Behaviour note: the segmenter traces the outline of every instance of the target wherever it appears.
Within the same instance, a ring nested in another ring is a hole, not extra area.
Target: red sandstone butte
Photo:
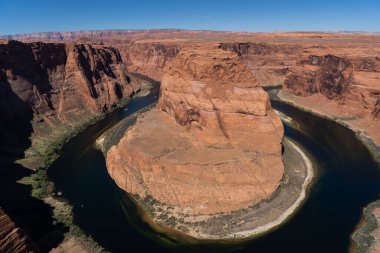
[[[284,172],[284,167],[281,155],[281,144],[283,137],[283,127],[279,118],[271,108],[267,93],[262,90],[251,71],[242,64],[236,54],[221,49],[216,45],[205,45],[184,47],[167,68],[162,79],[160,99],[157,108],[142,115],[131,129],[127,130],[120,142],[108,151],[106,160],[109,173],[121,188],[142,198],[150,196],[162,203],[171,205],[194,214],[212,214],[231,211],[247,207],[269,197],[277,190]]]

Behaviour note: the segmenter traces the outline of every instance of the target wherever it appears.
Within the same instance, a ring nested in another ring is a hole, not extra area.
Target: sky
[[[237,31],[258,32],[285,31],[359,31],[380,32],[380,0],[262,0],[171,0],[141,0],[135,1],[127,0],[0,0],[0,34],[9,34],[52,31],[64,31],[117,29],[179,28],[183,29]]]

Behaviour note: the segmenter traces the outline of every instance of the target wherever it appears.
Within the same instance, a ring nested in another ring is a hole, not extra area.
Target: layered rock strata
[[[32,131],[35,135],[41,135],[49,129],[65,124],[75,123],[89,116],[98,114],[115,106],[124,98],[130,97],[133,93],[134,86],[132,85],[130,76],[125,68],[120,55],[116,49],[109,47],[99,47],[81,44],[25,43],[14,41],[0,44],[0,115],[2,119],[0,126],[0,134],[6,138],[1,145],[16,145],[23,139],[27,138]]]
[[[368,135],[379,147],[380,143],[380,135],[378,130],[380,127],[379,117],[380,75],[380,61],[375,57],[344,57],[329,54],[325,55],[311,55],[301,59],[287,76],[284,85],[284,92],[280,94],[282,98],[297,105],[343,122],[355,131]],[[294,94],[296,96],[291,96],[286,93]]]
[[[119,51],[127,69],[132,72],[137,72],[148,76],[156,80],[161,80],[164,73],[164,69],[176,56],[180,50],[182,46],[180,41],[161,41],[145,42],[133,41],[129,43],[115,46]]]
[[[16,226],[14,222],[10,219],[4,211],[0,208],[0,252],[8,253],[29,252],[38,252],[36,247],[30,238],[26,233]]]
[[[107,167],[110,174],[120,187],[139,198],[151,198],[161,203],[170,205],[181,213],[186,213],[195,215],[228,212],[248,207],[270,197],[280,184],[284,170],[281,154],[281,144],[283,136],[283,129],[281,121],[271,108],[268,96],[259,86],[253,75],[239,60],[236,54],[219,49],[217,45],[204,45],[184,48],[171,63],[162,79],[161,93],[157,108],[139,117],[136,124],[126,132],[123,138],[107,152]]]
[[[227,42],[221,43],[220,47],[225,50],[229,50],[238,54],[242,61],[253,73],[261,86],[274,85],[279,85],[283,84],[285,77],[296,63],[298,58],[303,52],[303,48],[298,45],[261,43],[247,42]]]
[[[23,185],[15,181],[21,177],[15,175],[29,175],[28,169],[33,169],[44,166],[43,162],[51,156],[57,142],[61,142],[67,137],[67,133],[73,132],[105,112],[110,110],[131,96],[139,86],[139,79],[127,72],[118,50],[112,47],[94,46],[82,44],[44,43],[39,42],[31,43],[24,43],[16,41],[5,41],[0,44],[0,161],[1,167],[0,188],[0,206],[7,210],[7,216],[0,211],[0,252],[28,252],[30,240],[22,231],[27,231],[34,240],[42,237],[52,231],[55,226],[47,223],[48,217],[43,217],[46,206],[30,196],[30,191]]]

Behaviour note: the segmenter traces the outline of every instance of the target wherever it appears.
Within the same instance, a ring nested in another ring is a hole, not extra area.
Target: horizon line
[[[155,30],[160,31],[183,31],[204,32],[209,32],[232,33],[239,33],[254,34],[277,33],[331,33],[364,34],[376,34],[374,35],[380,34],[380,31],[371,31],[337,30],[284,30],[262,31],[234,31],[222,30],[200,29],[174,28],[128,28],[124,29],[114,28],[110,28],[108,29],[87,29],[89,30],[84,29],[65,31],[48,31],[30,32],[22,33],[4,34],[0,34],[0,37],[10,36],[29,35],[37,34],[60,33],[69,33],[90,32],[113,31],[151,31]]]

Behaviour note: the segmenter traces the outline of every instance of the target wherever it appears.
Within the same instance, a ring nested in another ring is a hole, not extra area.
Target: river
[[[139,218],[139,214],[126,193],[121,190],[108,175],[103,154],[93,147],[96,139],[106,130],[138,110],[155,102],[158,98],[158,87],[155,87],[147,97],[135,97],[125,108],[113,112],[72,139],[63,147],[61,156],[53,163],[48,172],[50,179],[55,183],[57,192],[61,192],[63,197],[73,205],[74,222],[84,231],[108,251],[116,252],[281,252],[348,252],[350,237],[361,217],[362,208],[379,197],[380,191],[380,167],[373,160],[365,147],[350,130],[334,122],[316,116],[280,102],[272,101],[273,107],[293,119],[297,127],[285,124],[285,135],[303,147],[312,157],[316,163],[318,176],[305,203],[289,221],[278,229],[262,237],[239,244],[203,244],[191,245],[167,239],[154,231]]]

